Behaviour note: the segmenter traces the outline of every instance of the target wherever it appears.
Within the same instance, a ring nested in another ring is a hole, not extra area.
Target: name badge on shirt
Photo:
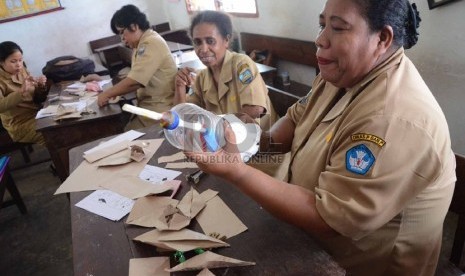
[[[375,157],[374,156],[368,147],[363,144],[355,146],[350,149],[346,152],[346,169],[351,172],[362,175],[365,175],[369,170],[375,161]]]

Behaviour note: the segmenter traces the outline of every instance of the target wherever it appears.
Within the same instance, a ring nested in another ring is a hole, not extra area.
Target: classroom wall
[[[142,11],[146,13],[151,24],[163,23],[167,21],[166,13],[161,2],[163,0],[119,0],[105,1],[83,0],[61,0],[64,10],[0,24],[0,41],[10,40],[19,44],[24,52],[24,57],[32,74],[37,75],[41,74],[41,70],[45,65],[46,61],[59,56],[68,55],[73,55],[79,57],[85,57],[91,55],[89,41],[111,35],[113,35],[110,28],[110,20],[115,11],[127,4],[133,4],[139,7]]]
[[[442,107],[448,121],[452,139],[452,147],[454,151],[465,154],[465,37],[465,33],[463,29],[465,25],[465,0],[459,0],[429,11],[427,0],[412,1],[417,4],[422,20],[420,28],[420,35],[418,44],[406,52],[410,59],[415,63],[421,74]],[[324,0],[305,1],[307,0],[281,1],[257,0],[259,18],[233,18],[236,31],[255,33],[305,40],[314,41],[318,31],[318,16],[325,2]],[[187,13],[185,9],[184,0],[177,3],[167,3],[169,20],[178,27],[188,26],[188,20],[184,17]],[[285,70],[289,71],[292,79],[300,82],[307,83],[313,79],[315,73],[305,66],[296,66],[292,64],[284,64]]]
[[[65,10],[15,21],[0,24],[0,41],[13,40],[20,44],[25,52],[25,57],[32,74],[39,74],[46,61],[58,56],[70,54],[78,56],[90,56],[89,41],[112,34],[109,25],[112,14],[123,5],[132,3],[148,14],[151,25],[168,21],[173,29],[188,27],[190,20],[184,0],[114,0],[110,1],[72,0],[61,0]],[[427,0],[416,0],[422,18],[419,43],[412,49],[408,50],[407,54],[416,65],[443,109],[448,121],[451,133],[453,150],[465,154],[465,113],[463,106],[465,102],[465,43],[464,22],[465,0],[459,0],[432,10],[428,9]],[[324,5],[325,0],[303,0],[281,1],[258,0],[259,18],[233,18],[236,32],[247,32],[314,41],[318,31],[318,15]],[[283,63],[279,69],[289,71],[291,78],[299,82],[310,83],[315,74],[309,67]]]

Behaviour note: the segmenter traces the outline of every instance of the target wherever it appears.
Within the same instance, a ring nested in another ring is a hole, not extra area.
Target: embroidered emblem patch
[[[142,56],[144,54],[145,50],[145,46],[142,46],[138,48],[137,53],[138,56]]]
[[[238,77],[242,84],[248,84],[252,82],[253,80],[253,76],[248,64],[241,64],[238,68]]]
[[[371,134],[362,133],[359,133],[351,135],[351,140],[354,141],[366,141],[374,143],[380,147],[382,147],[385,145],[386,141],[379,137],[375,135]]]
[[[351,172],[362,175],[365,175],[371,167],[375,161],[375,158],[370,150],[364,144],[360,144],[350,149],[346,152],[346,169]]]

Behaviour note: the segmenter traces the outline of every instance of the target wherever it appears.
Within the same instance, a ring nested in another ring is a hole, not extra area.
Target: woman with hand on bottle
[[[268,130],[273,123],[278,119],[268,96],[268,90],[262,78],[254,61],[246,55],[233,52],[228,50],[233,38],[233,31],[231,19],[226,13],[214,11],[202,11],[191,20],[190,33],[196,53],[200,60],[207,68],[197,72],[192,68],[183,68],[179,70],[175,78],[175,93],[174,104],[190,102],[216,114],[241,113],[245,114],[257,121],[263,130]],[[286,157],[279,158],[275,158],[272,162],[264,162],[257,158],[251,160],[251,165],[256,167],[271,175],[282,179],[287,169]],[[192,92],[186,95],[189,86]]]

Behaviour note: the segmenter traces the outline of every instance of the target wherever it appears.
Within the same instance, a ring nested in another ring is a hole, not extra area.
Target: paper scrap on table
[[[154,183],[161,182],[168,180],[173,180],[181,174],[181,172],[179,171],[171,170],[150,165],[146,165],[143,170],[139,175],[140,178],[147,181]]]
[[[186,157],[184,153],[182,152],[178,152],[178,153],[168,156],[163,156],[158,158],[158,162],[159,164],[162,163],[174,162],[175,161],[186,159]]]
[[[192,193],[186,194],[181,201],[173,200],[169,200],[165,197],[154,196],[150,197],[142,197],[137,200],[133,208],[126,221],[126,223],[146,227],[154,227],[160,230],[179,230],[189,225],[192,218],[196,215],[206,206],[205,202],[215,197],[217,192],[210,190],[208,190],[199,195],[195,191],[195,200],[193,200]]]
[[[209,269],[205,268],[196,275],[198,276],[215,276]]]
[[[161,223],[160,219],[163,215],[165,209],[169,206],[176,206],[179,201],[175,199],[169,197],[153,196],[148,196],[146,197],[142,197],[136,200],[136,201],[131,212],[126,220],[126,223],[146,227],[155,227],[159,225],[163,226]]]
[[[56,194],[73,192],[93,190],[99,189],[105,183],[109,183],[119,176],[132,176],[137,177],[143,169],[147,163],[152,157],[163,141],[163,139],[152,139],[148,140],[140,140],[148,143],[146,150],[146,157],[140,162],[131,162],[124,165],[113,167],[98,167],[93,164],[91,164],[84,160],[68,177],[60,186],[55,193]]]
[[[230,267],[255,265],[255,262],[243,261],[224,256],[214,253],[210,251],[207,251],[203,253],[195,256],[189,259],[170,269],[165,270],[169,272],[185,271],[196,270],[200,270],[206,268],[213,268]]]
[[[182,229],[178,231],[162,231],[155,229],[138,236],[133,239],[134,240],[152,245],[165,250],[176,251],[181,251],[185,252],[199,248],[209,248],[228,247],[229,244],[225,242],[215,238],[187,229]]]
[[[222,237],[230,238],[243,232],[247,230],[247,228],[242,222],[224,202],[219,196],[217,196],[207,201],[206,207],[195,217],[202,229],[204,233],[208,235],[212,234]]]
[[[102,148],[113,145],[126,140],[128,141],[132,141],[146,134],[144,133],[133,130],[130,130],[111,139],[107,141],[100,144],[99,145],[84,152],[84,155],[90,154]]]
[[[92,193],[77,203],[76,202],[76,206],[111,220],[115,221],[119,220],[130,212],[134,204],[134,201],[130,199],[108,190],[99,190]]]
[[[170,268],[170,261],[169,257],[151,257],[149,258],[136,258],[130,259],[129,266],[129,276],[168,276],[171,274],[165,270]]]
[[[114,178],[112,181],[103,183],[99,187],[110,190],[129,198],[134,199],[144,197],[150,195],[161,194],[171,190],[170,197],[172,198],[175,194],[179,188],[181,181],[179,180],[171,180],[156,184],[143,180],[136,176],[121,175]]]
[[[167,169],[175,169],[192,168],[198,168],[197,164],[193,162],[179,162],[177,163],[167,163],[165,167]]]
[[[36,115],[35,119],[38,119],[57,115],[59,110],[59,105],[50,105],[45,108],[40,109]],[[77,112],[81,112],[86,109],[86,102],[84,101],[80,101],[76,102],[66,103],[59,104],[62,106],[68,108],[72,108],[76,110]]]
[[[114,144],[108,144],[105,146],[96,149],[87,154],[84,154],[83,157],[90,163],[92,163],[98,160],[116,153],[125,149],[128,148],[130,140],[125,140],[123,141],[117,142]]]

